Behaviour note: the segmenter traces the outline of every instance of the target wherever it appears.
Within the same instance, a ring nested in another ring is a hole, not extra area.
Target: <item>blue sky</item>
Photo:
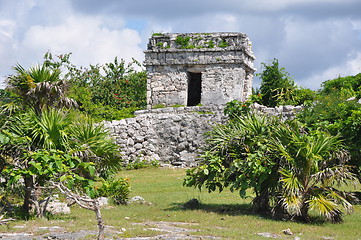
[[[26,67],[42,62],[42,58],[46,51],[50,51],[54,54],[72,53],[71,61],[79,66],[87,66],[91,64],[102,64],[112,61],[116,56],[129,61],[133,58],[143,62],[145,48],[151,34],[155,32],[203,32],[230,31],[246,33],[253,43],[253,49],[256,59],[255,65],[260,70],[261,62],[270,63],[275,57],[300,86],[317,89],[323,81],[340,76],[353,75],[361,72],[361,0],[353,0],[224,0],[220,1],[210,0],[158,0],[146,1],[134,0],[130,1],[120,0],[0,0],[0,83],[2,88],[6,76],[12,73],[12,66],[18,63]],[[256,78],[255,85],[260,82]]]

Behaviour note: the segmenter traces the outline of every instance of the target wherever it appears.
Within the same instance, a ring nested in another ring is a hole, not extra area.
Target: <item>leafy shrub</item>
[[[260,94],[252,94],[250,97],[250,99],[244,102],[236,100],[232,100],[232,101],[226,103],[226,106],[224,110],[224,114],[228,116],[228,117],[232,119],[240,116],[249,114],[251,112],[251,108],[250,107],[253,103],[258,102],[262,99],[262,95]]]
[[[97,189],[100,197],[101,196],[108,197],[112,199],[113,203],[118,205],[121,204],[126,204],[127,199],[128,201],[130,190],[131,192],[130,186],[127,180],[127,179],[120,178],[114,180],[110,179],[106,180],[103,181],[101,186]]]
[[[247,189],[252,189],[255,194],[253,201],[253,210],[265,214],[273,215],[278,218],[292,217],[305,221],[311,221],[309,213],[314,212],[333,222],[342,222],[342,208],[349,214],[352,210],[352,206],[348,199],[353,196],[336,188],[342,184],[358,182],[347,163],[348,157],[338,138],[327,133],[319,131],[308,133],[301,128],[301,124],[297,121],[283,122],[280,118],[268,116],[261,116],[254,114],[246,114],[241,116],[236,116],[223,125],[216,125],[208,134],[207,145],[199,166],[188,170],[183,185],[191,187],[206,188],[210,193],[217,190],[222,191],[227,187],[232,191],[239,191],[240,197],[247,197]]]
[[[295,84],[293,80],[283,67],[280,67],[277,59],[274,59],[272,63],[268,65],[262,62],[263,71],[257,75],[262,79],[260,89],[256,91],[256,94],[261,94],[263,98],[259,99],[259,103],[266,106],[273,107],[281,105],[299,105],[303,104],[306,100],[314,100],[315,94],[312,90],[300,88]]]
[[[125,168],[127,169],[125,170],[134,170],[144,168],[155,167],[159,167],[159,161],[155,160],[149,160],[151,161],[145,160],[141,160],[138,159],[134,160],[130,160],[127,164]]]
[[[58,56],[59,60],[54,60],[51,53],[47,53],[44,58],[46,63],[56,69],[63,67],[68,70],[64,77],[70,82],[70,97],[77,101],[80,107],[80,110],[93,116],[98,120],[112,120],[132,117],[135,110],[145,108],[146,104],[146,84],[147,76],[145,71],[136,71],[133,66],[140,65],[136,60],[126,65],[123,59],[119,61],[116,57],[113,62],[102,65],[90,65],[89,68],[81,67],[79,68],[69,62],[70,54],[67,54]]]
[[[353,96],[349,96],[352,97],[357,95],[357,97],[361,98],[361,73],[360,73],[354,76],[339,77],[335,79],[329,80],[322,83],[322,87],[320,93],[324,95],[330,94],[335,91],[339,92],[344,91],[347,89],[352,92],[354,92]]]
[[[350,163],[358,168],[361,178],[361,115],[361,104],[357,102],[359,97],[361,99],[361,73],[354,76],[339,77],[335,79],[329,80],[322,83],[322,87],[317,94],[316,101],[308,103],[301,113],[299,114],[298,119],[306,125],[308,129],[314,130],[317,129],[328,131],[334,135],[339,135],[345,144],[345,148],[350,152],[351,158]],[[350,100],[351,97],[357,97],[353,100]]]

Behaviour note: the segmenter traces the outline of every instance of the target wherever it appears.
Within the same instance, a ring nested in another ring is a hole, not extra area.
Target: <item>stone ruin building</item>
[[[157,160],[164,164],[170,164],[174,166],[194,166],[204,143],[204,133],[211,130],[213,124],[224,123],[227,119],[223,113],[225,103],[235,99],[243,101],[251,94],[253,74],[255,70],[253,66],[254,57],[251,48],[251,43],[246,35],[241,33],[195,33],[191,34],[153,34],[149,41],[148,48],[145,52],[145,65],[148,73],[147,92],[147,100],[148,106],[146,110],[140,110],[135,112],[136,117],[104,123],[121,148],[124,160],[130,162],[147,160]],[[289,106],[283,106],[271,108],[255,104],[253,107],[255,111],[273,115],[280,115],[288,118],[300,109]]]
[[[200,150],[204,142],[204,133],[210,130],[214,123],[223,123],[226,119],[223,113],[225,104],[234,99],[244,101],[251,94],[254,69],[253,62],[255,58],[252,52],[252,45],[247,36],[241,33],[196,33],[168,34],[153,34],[149,41],[148,47],[145,51],[145,59],[144,64],[148,73],[147,90],[147,110],[135,111],[135,117],[105,123],[121,148],[124,159],[129,162],[143,160],[154,160],[178,166],[194,166]]]
[[[181,105],[185,106],[208,105],[221,105],[235,99],[241,101],[245,101],[252,92],[252,83],[254,70],[253,63],[255,58],[252,51],[252,45],[246,34],[240,33],[190,33],[176,34],[168,33],[166,34],[153,34],[149,41],[147,50],[145,52],[145,59],[144,64],[148,73],[147,94],[147,101],[148,107],[164,105],[165,106]]]

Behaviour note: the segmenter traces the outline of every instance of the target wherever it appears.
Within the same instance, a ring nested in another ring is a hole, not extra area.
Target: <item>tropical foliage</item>
[[[11,191],[16,186],[23,185],[23,191],[15,192],[24,198],[23,209],[28,216],[31,207],[36,209],[36,214],[40,216],[44,214],[39,205],[39,201],[47,197],[47,190],[55,187],[49,186],[49,182],[62,182],[67,188],[83,192],[92,197],[100,196],[93,183],[98,180],[103,181],[112,176],[121,166],[121,158],[118,147],[110,137],[102,124],[96,124],[91,118],[86,116],[75,109],[68,109],[75,106],[75,101],[69,97],[68,92],[69,81],[63,79],[60,70],[61,63],[56,66],[46,62],[42,65],[26,70],[19,65],[14,68],[16,74],[9,76],[7,82],[6,97],[1,109],[2,116],[1,120],[3,124],[0,130],[0,164],[6,188]],[[126,199],[128,185],[124,185],[124,191],[118,194],[117,199],[122,193]]]
[[[285,125],[275,131],[271,145],[279,155],[282,160],[279,169],[281,176],[279,182],[281,186],[281,193],[280,200],[287,213],[293,215],[301,217],[304,221],[309,221],[309,212],[314,211],[324,217],[333,222],[342,222],[342,213],[341,208],[343,207],[347,213],[352,213],[352,207],[351,202],[353,195],[336,189],[345,184],[357,184],[357,177],[351,172],[351,167],[347,165],[349,158],[348,153],[343,149],[338,138],[323,132],[317,132],[308,134],[300,132],[299,127],[294,127]]]
[[[261,94],[259,95],[263,96],[257,101],[261,104],[266,106],[273,107],[281,105],[300,105],[307,101],[314,99],[315,93],[311,90],[298,87],[294,82],[294,81],[289,74],[284,68],[279,66],[278,59],[273,59],[271,64],[262,63],[263,72],[257,74],[260,78],[262,80],[260,88],[256,90],[255,95]]]
[[[350,213],[352,207],[349,201],[351,196],[337,189],[340,184],[357,182],[357,180],[346,164],[348,160],[347,153],[343,150],[338,139],[324,132],[310,133],[305,132],[297,121],[287,122],[286,123],[275,117],[260,116],[255,114],[247,114],[230,120],[226,125],[216,125],[209,135],[206,151],[202,157],[200,166],[189,170],[184,182],[186,186],[204,187],[210,191],[221,191],[227,187],[232,191],[238,190],[241,197],[247,196],[247,189],[252,188],[256,195],[253,201],[253,209],[262,213],[271,212],[274,216],[283,218],[287,216],[299,218],[308,221],[310,212],[314,211],[334,222],[341,222],[342,206]]]
[[[45,64],[33,67],[26,71],[21,65],[17,64],[14,68],[16,74],[12,75],[7,78],[7,90],[17,95],[24,107],[31,107],[39,116],[42,111],[51,107],[69,107],[76,106],[75,101],[66,96],[68,87],[68,83],[65,81],[60,79],[60,69],[51,69]]]
[[[357,166],[361,171],[361,104],[358,102],[361,97],[361,74],[353,76],[341,77],[327,81],[322,84],[322,88],[318,92],[316,101],[305,105],[304,109],[298,117],[299,120],[306,124],[307,128],[311,130],[320,129],[327,131],[334,135],[339,135],[343,141],[347,150],[350,152],[351,157],[350,161],[352,165]]]
[[[90,180],[97,176],[106,176],[113,173],[120,168],[121,160],[117,146],[108,136],[104,128],[100,125],[96,126],[90,121],[84,123],[83,119],[75,119],[63,111],[51,109],[53,110],[46,110],[39,116],[31,111],[9,119],[11,122],[1,135],[7,141],[3,141],[1,155],[7,169],[9,180],[14,177],[18,180],[21,176],[25,181],[26,189],[33,190],[39,186],[44,187],[44,181],[38,182],[38,179],[43,179],[42,175],[49,177],[53,176],[47,172],[43,172],[38,168],[39,172],[34,172],[34,167],[42,165],[43,168],[53,169],[53,163],[47,162],[52,154],[47,157],[35,159],[34,154],[41,152],[43,157],[49,151],[57,151],[66,152],[72,156],[72,161],[69,166],[73,172]],[[25,194],[24,207],[28,211],[30,203],[31,193]],[[52,155],[58,157],[55,162],[65,164],[65,159],[58,153]],[[71,174],[65,170],[61,172],[59,167],[58,174],[63,173]],[[85,164],[90,164],[91,168],[81,167]],[[15,183],[12,179],[9,184]],[[89,185],[86,190],[89,194]],[[9,169],[14,169],[10,172],[9,173]],[[32,165],[29,163],[37,163]]]
[[[87,68],[81,67],[77,67],[70,62],[70,54],[59,55],[56,60],[49,51],[44,57],[46,66],[56,69],[64,68],[68,72],[64,77],[70,84],[70,96],[80,105],[80,110],[90,115],[98,121],[103,120],[111,120],[132,117],[135,110],[144,108],[146,105],[146,82],[147,76],[144,70],[135,70],[135,67],[141,69],[140,64],[135,60],[127,65],[123,60],[115,58],[113,62],[102,65],[91,65]]]

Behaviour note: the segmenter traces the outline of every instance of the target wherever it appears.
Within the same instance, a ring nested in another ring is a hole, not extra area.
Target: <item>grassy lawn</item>
[[[237,193],[231,193],[227,191],[220,193],[209,193],[205,191],[200,192],[196,189],[183,187],[182,184],[185,173],[185,169],[158,169],[153,168],[120,172],[120,177],[129,177],[132,188],[131,197],[140,196],[153,204],[149,205],[132,204],[127,206],[113,206],[107,207],[102,210],[103,217],[106,225],[111,225],[113,230],[127,229],[118,237],[152,236],[162,234],[158,231],[148,230],[142,225],[133,225],[137,223],[157,221],[182,222],[193,223],[182,227],[189,229],[196,228],[200,231],[189,233],[193,235],[210,236],[216,236],[222,239],[267,239],[256,234],[266,232],[279,235],[281,239],[294,239],[296,235],[302,239],[352,239],[361,239],[361,206],[356,204],[354,214],[345,216],[342,224],[321,223],[315,224],[304,224],[300,223],[270,220],[250,213],[250,199],[240,199]],[[26,222],[15,221],[7,226],[0,226],[0,232],[8,232],[31,231],[38,226],[59,226],[71,231],[78,231],[82,229],[97,229],[94,213],[77,207],[72,207],[72,213],[67,216],[59,216],[50,220],[33,220]],[[198,209],[183,209],[182,205],[194,197],[202,203]],[[281,231],[288,228],[293,232],[293,236],[284,235]],[[25,226],[21,229],[14,226]]]

